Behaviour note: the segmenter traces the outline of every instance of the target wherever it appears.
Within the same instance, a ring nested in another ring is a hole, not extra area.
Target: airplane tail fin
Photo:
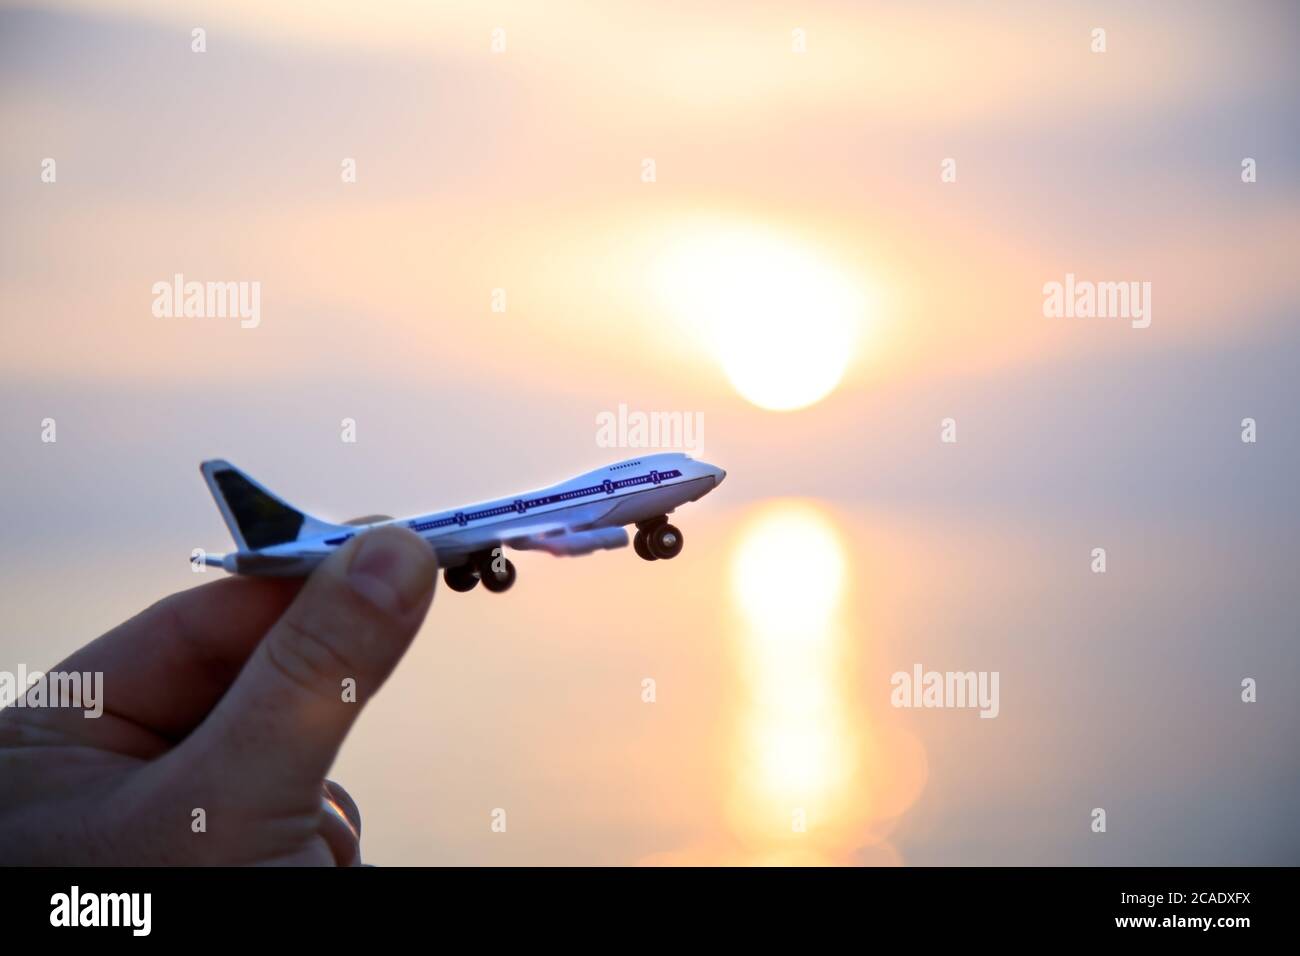
[[[225,460],[216,459],[202,462],[201,471],[232,535],[241,551],[257,550],[346,527],[322,521],[293,507]]]

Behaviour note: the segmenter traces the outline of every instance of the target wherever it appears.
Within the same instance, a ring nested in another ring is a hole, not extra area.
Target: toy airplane
[[[203,462],[200,469],[240,550],[226,555],[204,555],[204,563],[234,573],[265,576],[304,576],[311,572],[325,557],[355,535],[386,524],[406,527],[423,537],[436,551],[447,585],[457,592],[470,591],[481,580],[487,590],[502,593],[514,583],[517,569],[502,553],[503,545],[522,550],[541,550],[558,555],[575,555],[627,546],[629,538],[624,526],[635,524],[634,550],[647,561],[675,558],[682,550],[684,537],[666,518],[677,506],[700,499],[725,479],[725,470],[678,453],[664,453],[623,461],[544,489],[444,512],[357,525],[331,523],[299,511],[223,459]]]

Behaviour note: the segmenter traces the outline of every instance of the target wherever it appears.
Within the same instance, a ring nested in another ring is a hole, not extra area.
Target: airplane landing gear
[[[504,557],[500,549],[496,549],[492,552],[485,552],[479,556],[476,563],[478,576],[487,590],[494,593],[500,593],[509,589],[516,580],[516,568],[510,560]]]
[[[495,593],[500,593],[509,589],[516,580],[517,573],[514,564],[503,556],[500,548],[471,555],[469,561],[462,565],[444,570],[444,580],[448,587],[457,592],[467,592],[474,589],[481,581],[486,590]]]
[[[665,560],[673,558],[680,554],[684,543],[684,539],[679,529],[669,523],[665,523],[648,532],[646,542],[649,550],[656,558]]]
[[[645,531],[638,529],[633,538],[633,547],[636,554],[644,560],[649,561],[658,560],[650,551],[645,536]]]
[[[467,592],[473,589],[479,582],[478,572],[473,564],[467,563],[453,568],[447,568],[444,572],[444,580],[448,587],[457,592]]]
[[[667,522],[667,517],[661,517],[639,524],[634,540],[634,549],[639,556],[646,560],[669,560],[680,554],[684,544],[684,538],[680,530]]]

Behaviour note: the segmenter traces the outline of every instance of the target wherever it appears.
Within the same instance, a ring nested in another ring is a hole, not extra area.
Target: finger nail
[[[421,603],[432,587],[435,569],[433,552],[427,543],[409,531],[391,528],[381,529],[361,535],[348,568],[347,579],[352,589],[385,612],[400,617]]]

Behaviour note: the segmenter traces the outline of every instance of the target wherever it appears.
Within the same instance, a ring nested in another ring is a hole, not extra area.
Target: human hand
[[[433,598],[437,561],[429,545],[404,528],[381,528],[359,534],[324,561],[306,582],[247,578],[226,579],[172,595],[94,641],[51,670],[55,672],[103,672],[103,716],[87,720],[81,710],[9,708],[0,711],[0,863],[55,865],[223,865],[230,864],[347,865],[360,863],[360,817],[349,795],[324,777],[361,708],[377,691],[412,642]],[[203,810],[205,832],[196,832],[197,810]],[[344,694],[347,679],[355,681],[355,695]]]

